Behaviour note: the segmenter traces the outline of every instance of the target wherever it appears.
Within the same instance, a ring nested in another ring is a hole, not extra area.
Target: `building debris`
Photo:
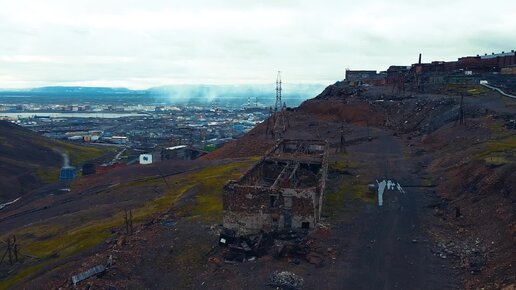
[[[113,262],[112,257],[112,255],[110,255],[105,265],[101,264],[100,264],[89,269],[76,275],[72,276],[71,280],[74,285],[89,278],[94,276],[103,274],[105,272],[111,267]]]
[[[93,276],[100,274],[106,271],[106,267],[103,265],[98,265],[94,267],[89,269],[86,271],[73,276],[72,277],[72,281],[74,285]]]
[[[278,287],[281,289],[301,289],[304,283],[303,278],[296,274],[291,272],[285,271],[274,271],[269,277],[267,285],[274,287]]]
[[[219,246],[225,248],[222,254],[225,262],[230,263],[252,261],[265,256],[273,257],[279,259],[285,258],[298,264],[300,260],[304,260],[316,266],[321,266],[325,260],[325,254],[316,251],[320,250],[315,244],[315,239],[314,234],[319,235],[321,234],[319,229],[309,232],[305,230],[291,231],[280,231],[242,236],[236,237],[235,234],[227,229],[219,235]],[[334,260],[337,254],[333,249],[329,249],[327,254]]]

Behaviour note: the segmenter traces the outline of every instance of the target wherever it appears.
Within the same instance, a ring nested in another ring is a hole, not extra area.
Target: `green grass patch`
[[[349,165],[348,162],[340,160],[338,162],[337,160],[335,161],[329,162],[329,170],[332,171],[341,172],[346,170],[349,169]]]
[[[141,220],[153,213],[167,210],[190,190],[195,190],[195,203],[182,206],[176,209],[181,216],[202,216],[206,219],[212,220],[222,214],[222,194],[224,184],[229,180],[238,178],[250,165],[254,163],[254,160],[249,159],[245,161],[236,162],[223,165],[209,167],[196,172],[188,173],[170,178],[167,178],[167,182],[174,185],[173,189],[165,195],[145,204],[143,207],[135,211],[135,218]]]
[[[53,183],[58,181],[59,180],[60,170],[59,168],[38,168],[36,172],[36,174],[40,181],[44,183]]]
[[[353,182],[350,178],[346,178],[338,181],[333,184],[328,183],[327,189],[325,193],[325,198],[324,202],[323,211],[331,216],[335,216],[342,209],[346,202],[355,199],[359,199],[366,202],[373,203],[376,201],[376,195],[369,192],[368,189],[368,184],[359,182]]]
[[[421,183],[420,181],[421,186],[426,187],[428,187],[434,185],[433,180],[431,178],[427,177],[423,177],[422,179],[421,177]]]
[[[110,235],[109,229],[122,223],[120,219],[119,221],[109,223],[103,222],[85,227],[66,232],[56,237],[41,241],[37,241],[27,245],[24,247],[25,251],[32,255],[39,257],[45,257],[54,255],[54,254],[60,257],[66,257],[82,250],[90,248],[98,244],[108,238]]]
[[[368,202],[375,202],[376,198],[374,194],[369,193],[367,182],[364,182],[365,175],[361,174],[361,179],[349,175],[350,171],[355,171],[359,168],[359,164],[350,160],[348,155],[345,152],[332,156],[332,160],[328,162],[329,173],[339,173],[340,176],[328,182],[326,186],[323,208],[323,212],[331,216],[335,216],[342,209],[346,202],[355,199],[359,199]]]
[[[481,153],[477,158],[484,160],[486,163],[496,165],[501,165],[510,163],[514,161],[516,149],[516,136],[511,136],[503,138],[490,140],[485,144],[486,150]]]
[[[506,138],[500,139],[491,140],[487,142],[487,148],[489,152],[515,152],[516,150],[516,136],[511,136]]]
[[[213,218],[215,216],[222,214],[222,196],[224,184],[229,180],[236,179],[241,176],[244,170],[254,163],[254,160],[250,160],[242,162],[232,163],[222,166],[215,167],[192,174],[192,179],[200,182],[200,192],[197,194],[195,206],[189,209],[189,212],[193,215],[202,215]]]
[[[5,289],[23,281],[45,265],[55,262],[59,259],[68,257],[81,251],[88,249],[97,245],[108,238],[111,234],[111,228],[122,225],[123,220],[120,214],[112,218],[98,221],[93,221],[83,226],[67,231],[61,231],[61,225],[37,225],[24,228],[14,232],[19,237],[23,238],[18,240],[20,241],[20,251],[25,254],[38,257],[39,259],[14,273],[7,279],[0,281],[0,289]]]
[[[497,134],[501,134],[507,131],[506,130],[506,129],[501,122],[491,122],[493,123],[489,123],[487,126],[490,130],[492,133]]]
[[[74,144],[64,142],[60,141],[56,141],[57,147],[60,150],[67,153],[69,156],[71,165],[77,166],[87,161],[93,160],[102,156],[106,154],[114,152],[114,148],[105,147],[107,148],[101,148],[86,146],[82,146]]]
[[[489,89],[485,88],[484,86],[478,85],[473,85],[453,84],[449,84],[445,86],[445,91],[449,93],[462,94],[473,96],[483,95],[489,92]]]
[[[25,268],[15,273],[15,275],[8,279],[0,281],[0,289],[9,289],[17,284],[21,282],[27,277],[34,273],[35,273],[42,268],[47,265],[52,261],[44,261],[46,262],[38,263],[37,265]]]

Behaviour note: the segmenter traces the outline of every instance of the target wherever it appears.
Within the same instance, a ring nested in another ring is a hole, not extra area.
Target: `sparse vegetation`
[[[51,263],[97,245],[106,239],[111,235],[111,229],[121,226],[123,222],[122,213],[117,213],[111,217],[99,220],[91,220],[77,228],[67,229],[63,225],[47,224],[37,224],[17,230],[8,234],[15,234],[20,237],[23,242],[23,253],[40,258],[25,265],[14,273],[8,278],[0,282],[0,288],[7,288],[25,279],[36,272],[44,266]],[[134,209],[134,222],[140,222],[160,212],[168,210],[190,190],[196,189],[195,203],[188,203],[177,209],[185,216],[197,216],[210,220],[221,217],[222,211],[222,187],[228,179],[236,178],[255,161],[248,158],[248,160],[221,165],[208,167],[197,171],[166,178],[170,184],[176,184],[175,188],[166,194],[146,203],[140,208]],[[149,186],[145,182],[158,183],[163,181],[160,179],[150,178],[129,183],[133,186]]]
[[[189,173],[176,177],[167,178],[169,184],[175,184],[175,188],[170,192],[165,195],[145,204],[142,208],[136,210],[135,218],[140,220],[152,213],[162,211],[169,208],[182,197],[191,190],[196,190],[196,202],[186,204],[177,209],[180,214],[189,216],[198,215],[211,219],[222,213],[222,190],[224,183],[228,180],[237,178],[240,174],[254,162],[253,158],[245,161],[210,167],[201,170],[196,172]]]
[[[56,141],[57,149],[61,150],[69,155],[71,165],[77,166],[82,164],[87,161],[96,159],[106,154],[115,152],[113,148],[107,147],[100,148],[88,146],[81,146],[74,144],[58,141]]]
[[[481,154],[480,152],[479,158],[483,160],[489,164],[496,165],[500,165],[507,164],[511,162],[511,160],[514,161],[516,149],[516,137],[512,134],[498,122],[492,123],[488,126],[493,134],[494,135],[489,141],[485,143],[485,149]]]
[[[450,94],[464,94],[470,96],[475,96],[488,94],[489,90],[483,86],[479,85],[467,85],[453,84],[449,84],[445,86],[445,91]]]
[[[39,180],[43,182],[44,183],[53,183],[58,181],[59,179],[59,175],[60,169],[58,168],[38,168],[36,172],[37,177],[38,175]]]
[[[343,174],[350,170],[358,168],[357,164],[349,160],[348,156],[344,153],[342,153],[337,156],[337,160],[329,161],[329,170],[330,174],[337,174],[337,177],[335,177],[327,183],[327,188],[325,192],[323,211],[331,216],[335,216],[342,208],[346,201],[350,201],[357,198],[367,202],[374,202],[376,197],[368,192],[368,184],[365,182],[353,176]]]

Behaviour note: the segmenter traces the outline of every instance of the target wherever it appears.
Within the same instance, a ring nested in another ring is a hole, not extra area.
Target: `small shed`
[[[83,165],[82,171],[82,175],[90,175],[96,173],[96,169],[95,164],[91,163],[87,163]]]
[[[142,164],[152,164],[153,162],[153,158],[152,154],[140,154],[139,159],[139,163]]]
[[[75,167],[67,166],[65,166],[61,168],[61,169],[59,177],[59,180],[64,181],[73,180],[76,176],[76,171]]]

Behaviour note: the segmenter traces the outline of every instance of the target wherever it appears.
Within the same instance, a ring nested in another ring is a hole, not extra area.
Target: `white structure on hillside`
[[[152,164],[153,160],[152,154],[140,154],[139,159],[139,163],[142,164]]]

